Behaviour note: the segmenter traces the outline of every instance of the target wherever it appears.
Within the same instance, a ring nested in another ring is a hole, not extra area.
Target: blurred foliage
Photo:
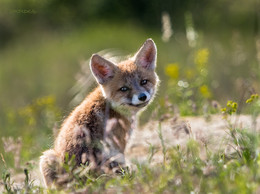
[[[181,65],[178,63],[174,63],[170,64],[165,67],[165,74],[169,77],[168,84],[167,97],[170,103],[174,105],[178,112],[182,115],[202,114],[203,112],[209,110],[202,110],[206,107],[210,106],[210,101],[212,98],[212,93],[208,85],[209,82],[208,73],[209,50],[204,48],[203,49],[199,49],[194,52],[194,61],[186,67]]]
[[[184,1],[180,1],[165,0],[161,2],[157,0],[134,0],[130,1],[126,0],[79,0],[74,2],[67,0],[46,0],[42,1],[28,0],[19,1],[1,0],[0,5],[0,28],[1,30],[0,39],[2,43],[7,41],[15,37],[21,33],[27,33],[31,25],[34,28],[43,29],[50,28],[48,29],[69,28],[79,26],[90,22],[104,20],[123,22],[132,22],[140,24],[145,27],[154,28],[160,28],[161,24],[161,18],[162,12],[168,12],[174,20],[174,30],[185,30],[185,18],[190,17],[185,12],[190,12],[193,16],[194,24],[198,30],[204,30],[213,32],[218,31],[218,34],[230,27],[242,29],[247,32],[252,30],[256,32],[259,30],[256,24],[258,22],[259,0],[243,0],[231,1],[227,0],[213,1],[200,0],[196,1],[188,0]]]
[[[256,41],[255,37],[259,34],[259,0],[240,0],[232,2],[227,0],[213,1],[200,0],[196,1],[172,1],[168,0],[161,2],[156,0],[146,1],[109,0],[105,1],[79,0],[75,2],[60,0],[37,1],[33,0],[14,1],[2,0],[0,4],[0,45],[1,49],[0,58],[0,91],[2,96],[0,100],[0,117],[6,109],[11,107],[15,108],[24,106],[40,96],[52,94],[57,98],[58,105],[64,109],[71,109],[68,105],[72,97],[67,91],[73,86],[74,82],[73,78],[79,70],[79,61],[85,60],[90,57],[92,53],[109,48],[121,48],[123,53],[132,52],[148,37],[152,37],[158,45],[158,71],[162,80],[160,95],[167,96],[169,86],[166,75],[170,77],[181,78],[179,84],[184,86],[195,80],[195,76],[200,76],[208,77],[202,83],[198,83],[193,92],[200,94],[206,99],[217,99],[221,101],[227,100],[228,96],[237,97],[242,85],[247,82],[254,87],[259,79],[259,63],[256,57],[258,51],[255,47]],[[171,37],[165,43],[161,39],[162,14],[166,12],[169,18]],[[185,111],[189,114],[194,111]],[[189,105],[194,102],[188,101]]]
[[[33,158],[37,156],[43,151],[49,147],[50,147],[53,142],[53,135],[57,130],[57,123],[61,118],[61,113],[60,109],[56,105],[55,98],[52,96],[48,96],[39,98],[34,101],[30,104],[15,111],[11,109],[5,113],[5,118],[2,118],[4,122],[1,123],[1,145],[4,144],[4,146],[0,146],[0,152],[5,160],[5,164],[3,164],[4,160],[0,160],[0,173],[4,169],[13,167],[15,161],[11,158],[15,158],[22,164],[16,164],[16,166],[24,165],[28,161]],[[15,150],[8,151],[13,146]],[[16,152],[18,148],[22,151]],[[4,137],[9,137],[6,141]],[[14,141],[13,137],[18,139]]]

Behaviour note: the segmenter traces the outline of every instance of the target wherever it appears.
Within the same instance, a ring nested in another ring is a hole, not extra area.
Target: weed
[[[5,174],[4,172],[2,176],[4,187],[7,193],[14,193],[12,191],[10,179],[11,177],[10,178],[10,173],[9,172],[5,172]]]
[[[121,176],[115,176],[104,174],[97,176],[95,173],[90,171],[90,167],[88,163],[75,168],[75,162],[73,157],[66,156],[66,161],[62,167],[64,170],[64,176],[61,176],[59,181],[67,182],[63,192],[82,193],[99,193],[103,192],[118,193],[221,193],[254,193],[258,191],[260,183],[260,157],[259,153],[260,143],[260,135],[252,131],[243,129],[231,124],[231,117],[236,116],[238,105],[233,101],[229,101],[222,110],[225,120],[228,124],[228,132],[234,151],[227,153],[223,150],[213,151],[209,149],[207,145],[209,140],[203,141],[203,147],[199,142],[191,137],[185,145],[169,146],[167,145],[163,136],[162,122],[165,120],[160,117],[159,118],[158,136],[160,140],[163,158],[163,162],[159,162],[154,164],[151,162],[158,149],[155,145],[149,144],[148,160],[142,163],[134,162],[133,164],[137,169],[131,172],[126,169],[121,168]],[[34,181],[31,181],[30,176],[29,169],[25,167],[24,172],[25,177],[22,184],[19,187],[11,178],[10,167],[6,164],[4,156],[1,154],[2,161],[7,169],[2,176],[3,193],[57,193],[62,192],[61,188],[51,189],[45,189],[36,185]],[[256,94],[247,101],[248,106],[254,106],[258,101]],[[5,140],[6,145],[14,145],[15,139],[11,140]],[[199,156],[206,149],[206,157]]]
[[[194,48],[193,53],[194,62],[187,67],[184,67],[178,63],[174,63],[168,64],[165,68],[165,73],[169,79],[167,84],[170,89],[168,93],[170,101],[176,106],[178,106],[181,115],[192,115],[203,114],[207,117],[210,113],[216,112],[216,109],[209,103],[212,99],[212,94],[211,90],[209,86],[208,67],[209,66],[208,62],[210,53],[207,48],[195,49]]]
[[[163,156],[163,160],[165,165],[166,159],[166,153],[167,151],[163,137],[161,126],[161,122],[159,122],[158,136],[159,136],[162,148]]]

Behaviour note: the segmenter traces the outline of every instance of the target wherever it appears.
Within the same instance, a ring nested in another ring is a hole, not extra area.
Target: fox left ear
[[[153,70],[155,69],[156,65],[157,53],[157,49],[155,44],[153,40],[151,39],[147,39],[146,41],[135,55],[135,62],[137,65],[142,67],[146,69]]]
[[[106,83],[113,78],[116,71],[116,65],[115,65],[111,62],[96,54],[93,54],[90,61],[90,67],[92,72],[96,79],[99,84],[104,84]]]

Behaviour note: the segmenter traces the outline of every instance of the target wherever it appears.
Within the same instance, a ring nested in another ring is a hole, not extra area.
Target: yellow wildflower
[[[169,76],[170,78],[174,79],[178,79],[179,75],[179,65],[178,63],[174,63],[172,64],[168,64],[165,69],[165,74]]]
[[[209,89],[206,85],[202,85],[200,88],[200,92],[203,97],[206,98],[210,98],[212,95]]]
[[[195,57],[194,61],[198,68],[200,69],[205,68],[206,64],[207,66],[209,55],[209,50],[207,49],[201,49],[199,50],[198,50],[195,56]]]

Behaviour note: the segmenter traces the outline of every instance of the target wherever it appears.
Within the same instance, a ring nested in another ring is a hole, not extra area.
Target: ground
[[[165,142],[166,147],[180,145],[185,145],[190,138],[194,138],[196,140],[201,143],[201,146],[207,145],[209,149],[213,151],[221,149],[225,146],[226,152],[230,152],[234,151],[231,146],[227,146],[230,142],[229,129],[229,122],[224,119],[222,115],[214,115],[209,118],[199,117],[187,117],[179,118],[177,117],[169,118],[161,122],[161,129],[163,138]],[[160,129],[159,122],[157,121],[151,121],[146,125],[138,130],[134,131],[126,153],[130,160],[134,160],[136,159],[139,161],[146,160],[148,156],[149,150],[149,145],[153,145],[159,148],[161,147],[161,141],[158,134],[158,130]],[[255,130],[259,130],[260,126],[256,124],[260,122],[260,116],[256,121],[256,123],[253,122],[251,116],[243,115],[235,115],[230,118],[230,123],[234,126],[236,126],[242,129],[252,130],[256,126]],[[158,152],[153,159],[153,162],[161,163],[163,159],[162,155],[162,151],[158,151]],[[201,153],[201,157],[203,157],[203,153]]]
[[[238,115],[230,117],[229,122],[224,119],[222,115],[214,115],[209,118],[199,117],[172,117],[165,118],[160,121],[151,121],[142,127],[140,127],[133,132],[131,139],[126,149],[127,160],[141,163],[148,160],[150,153],[151,144],[155,148],[156,152],[152,160],[152,164],[163,162],[162,138],[166,147],[179,145],[184,147],[190,138],[194,138],[200,143],[201,147],[205,147],[205,143],[211,151],[216,151],[220,149],[225,149],[225,152],[230,153],[234,152],[235,148],[230,141],[229,130],[230,124],[234,126],[234,125],[242,129],[259,130],[259,126],[256,124],[260,122],[260,117],[256,118],[256,122],[251,122],[253,121],[251,117],[246,115]],[[34,180],[34,184],[42,186],[43,183],[37,166],[33,171],[30,172],[31,180]],[[12,177],[12,181],[18,186],[24,182],[24,174],[18,174]],[[205,157],[205,153],[201,152],[200,154],[201,158]],[[38,163],[38,158],[33,162]],[[160,130],[162,135],[160,139]]]

